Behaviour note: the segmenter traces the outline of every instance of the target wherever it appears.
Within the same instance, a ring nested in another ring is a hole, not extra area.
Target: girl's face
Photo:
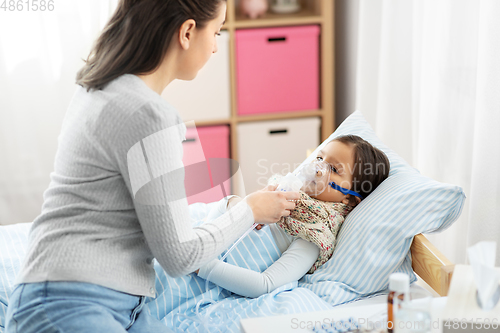
[[[207,62],[212,54],[217,52],[217,37],[220,33],[221,28],[225,22],[226,10],[226,2],[222,1],[219,6],[218,15],[216,18],[208,22],[204,28],[195,27],[191,38],[189,42],[189,47],[184,55],[180,69],[180,73],[178,73],[178,78],[184,80],[191,80],[195,78],[198,72]]]
[[[319,160],[328,163],[330,170],[330,180],[342,187],[347,189],[351,189],[352,185],[354,166],[354,146],[345,144],[338,141],[331,141],[318,153],[317,158]],[[319,200],[329,202],[339,202],[348,203],[348,196],[332,188],[326,184],[323,191],[319,195],[309,194],[313,197]]]

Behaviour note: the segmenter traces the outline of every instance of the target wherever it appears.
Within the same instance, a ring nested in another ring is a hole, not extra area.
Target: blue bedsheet
[[[325,302],[309,289],[299,287],[297,283],[291,283],[281,287],[270,293],[254,299],[238,296],[209,283],[209,291],[205,290],[205,280],[200,278],[196,274],[192,274],[178,278],[172,278],[168,276],[158,263],[155,263],[157,296],[153,298],[148,298],[146,310],[162,321],[173,330],[178,330],[184,332],[197,332],[202,331],[195,315],[196,305],[200,299],[226,300],[221,307],[228,310],[228,317],[221,328],[212,331],[231,332],[240,332],[239,323],[242,318],[279,315],[331,309],[332,305]],[[4,333],[5,317],[9,296],[13,289],[13,284],[15,277],[19,271],[22,259],[25,255],[30,224],[20,224],[16,225],[0,227],[0,333]],[[231,253],[225,260],[230,263],[255,270],[263,271],[281,255],[273,240],[269,228],[265,227],[261,230],[250,233]],[[215,203],[209,204],[197,203],[190,206],[190,213],[193,225],[201,224]],[[199,312],[202,317],[212,310],[211,306],[202,306]]]

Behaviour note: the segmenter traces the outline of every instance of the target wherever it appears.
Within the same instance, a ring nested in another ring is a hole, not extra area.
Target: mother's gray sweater
[[[78,85],[63,123],[49,189],[45,191],[42,212],[34,221],[30,234],[29,249],[16,283],[51,281],[78,281],[92,283],[135,295],[155,296],[155,275],[152,258],[157,259],[168,274],[174,277],[190,273],[218,255],[254,223],[252,211],[244,200],[223,216],[198,228],[191,228],[187,201],[184,192],[184,175],[182,167],[182,143],[186,129],[176,110],[172,107],[135,75],[126,74],[112,81],[102,90],[88,92]]]

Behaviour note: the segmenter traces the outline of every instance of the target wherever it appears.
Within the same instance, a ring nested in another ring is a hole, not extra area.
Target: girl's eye
[[[333,166],[330,166],[331,171],[335,173],[337,173],[337,169]]]
[[[317,160],[320,161],[324,160],[323,159],[321,156],[317,156]]]
[[[215,34],[218,36],[221,36],[221,33],[220,32]]]

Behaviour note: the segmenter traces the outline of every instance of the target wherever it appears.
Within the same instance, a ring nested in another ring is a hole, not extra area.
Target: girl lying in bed
[[[390,165],[385,154],[358,136],[349,135],[336,138],[327,144],[318,154],[317,160],[327,164],[330,169],[328,181],[315,184],[300,192],[300,198],[296,203],[296,207],[289,217],[283,217],[280,222],[270,225],[272,236],[283,255],[263,272],[258,272],[235,266],[215,259],[195,272],[201,277],[207,279],[234,293],[249,297],[258,297],[290,282],[297,281],[307,273],[312,273],[331,258],[336,242],[336,236],[347,214],[382,183],[388,176]],[[237,197],[232,197],[227,204],[225,199],[221,200],[220,205],[210,212],[209,218],[214,218],[241,200]],[[276,185],[279,181],[279,176],[273,176],[270,180],[270,185]]]

